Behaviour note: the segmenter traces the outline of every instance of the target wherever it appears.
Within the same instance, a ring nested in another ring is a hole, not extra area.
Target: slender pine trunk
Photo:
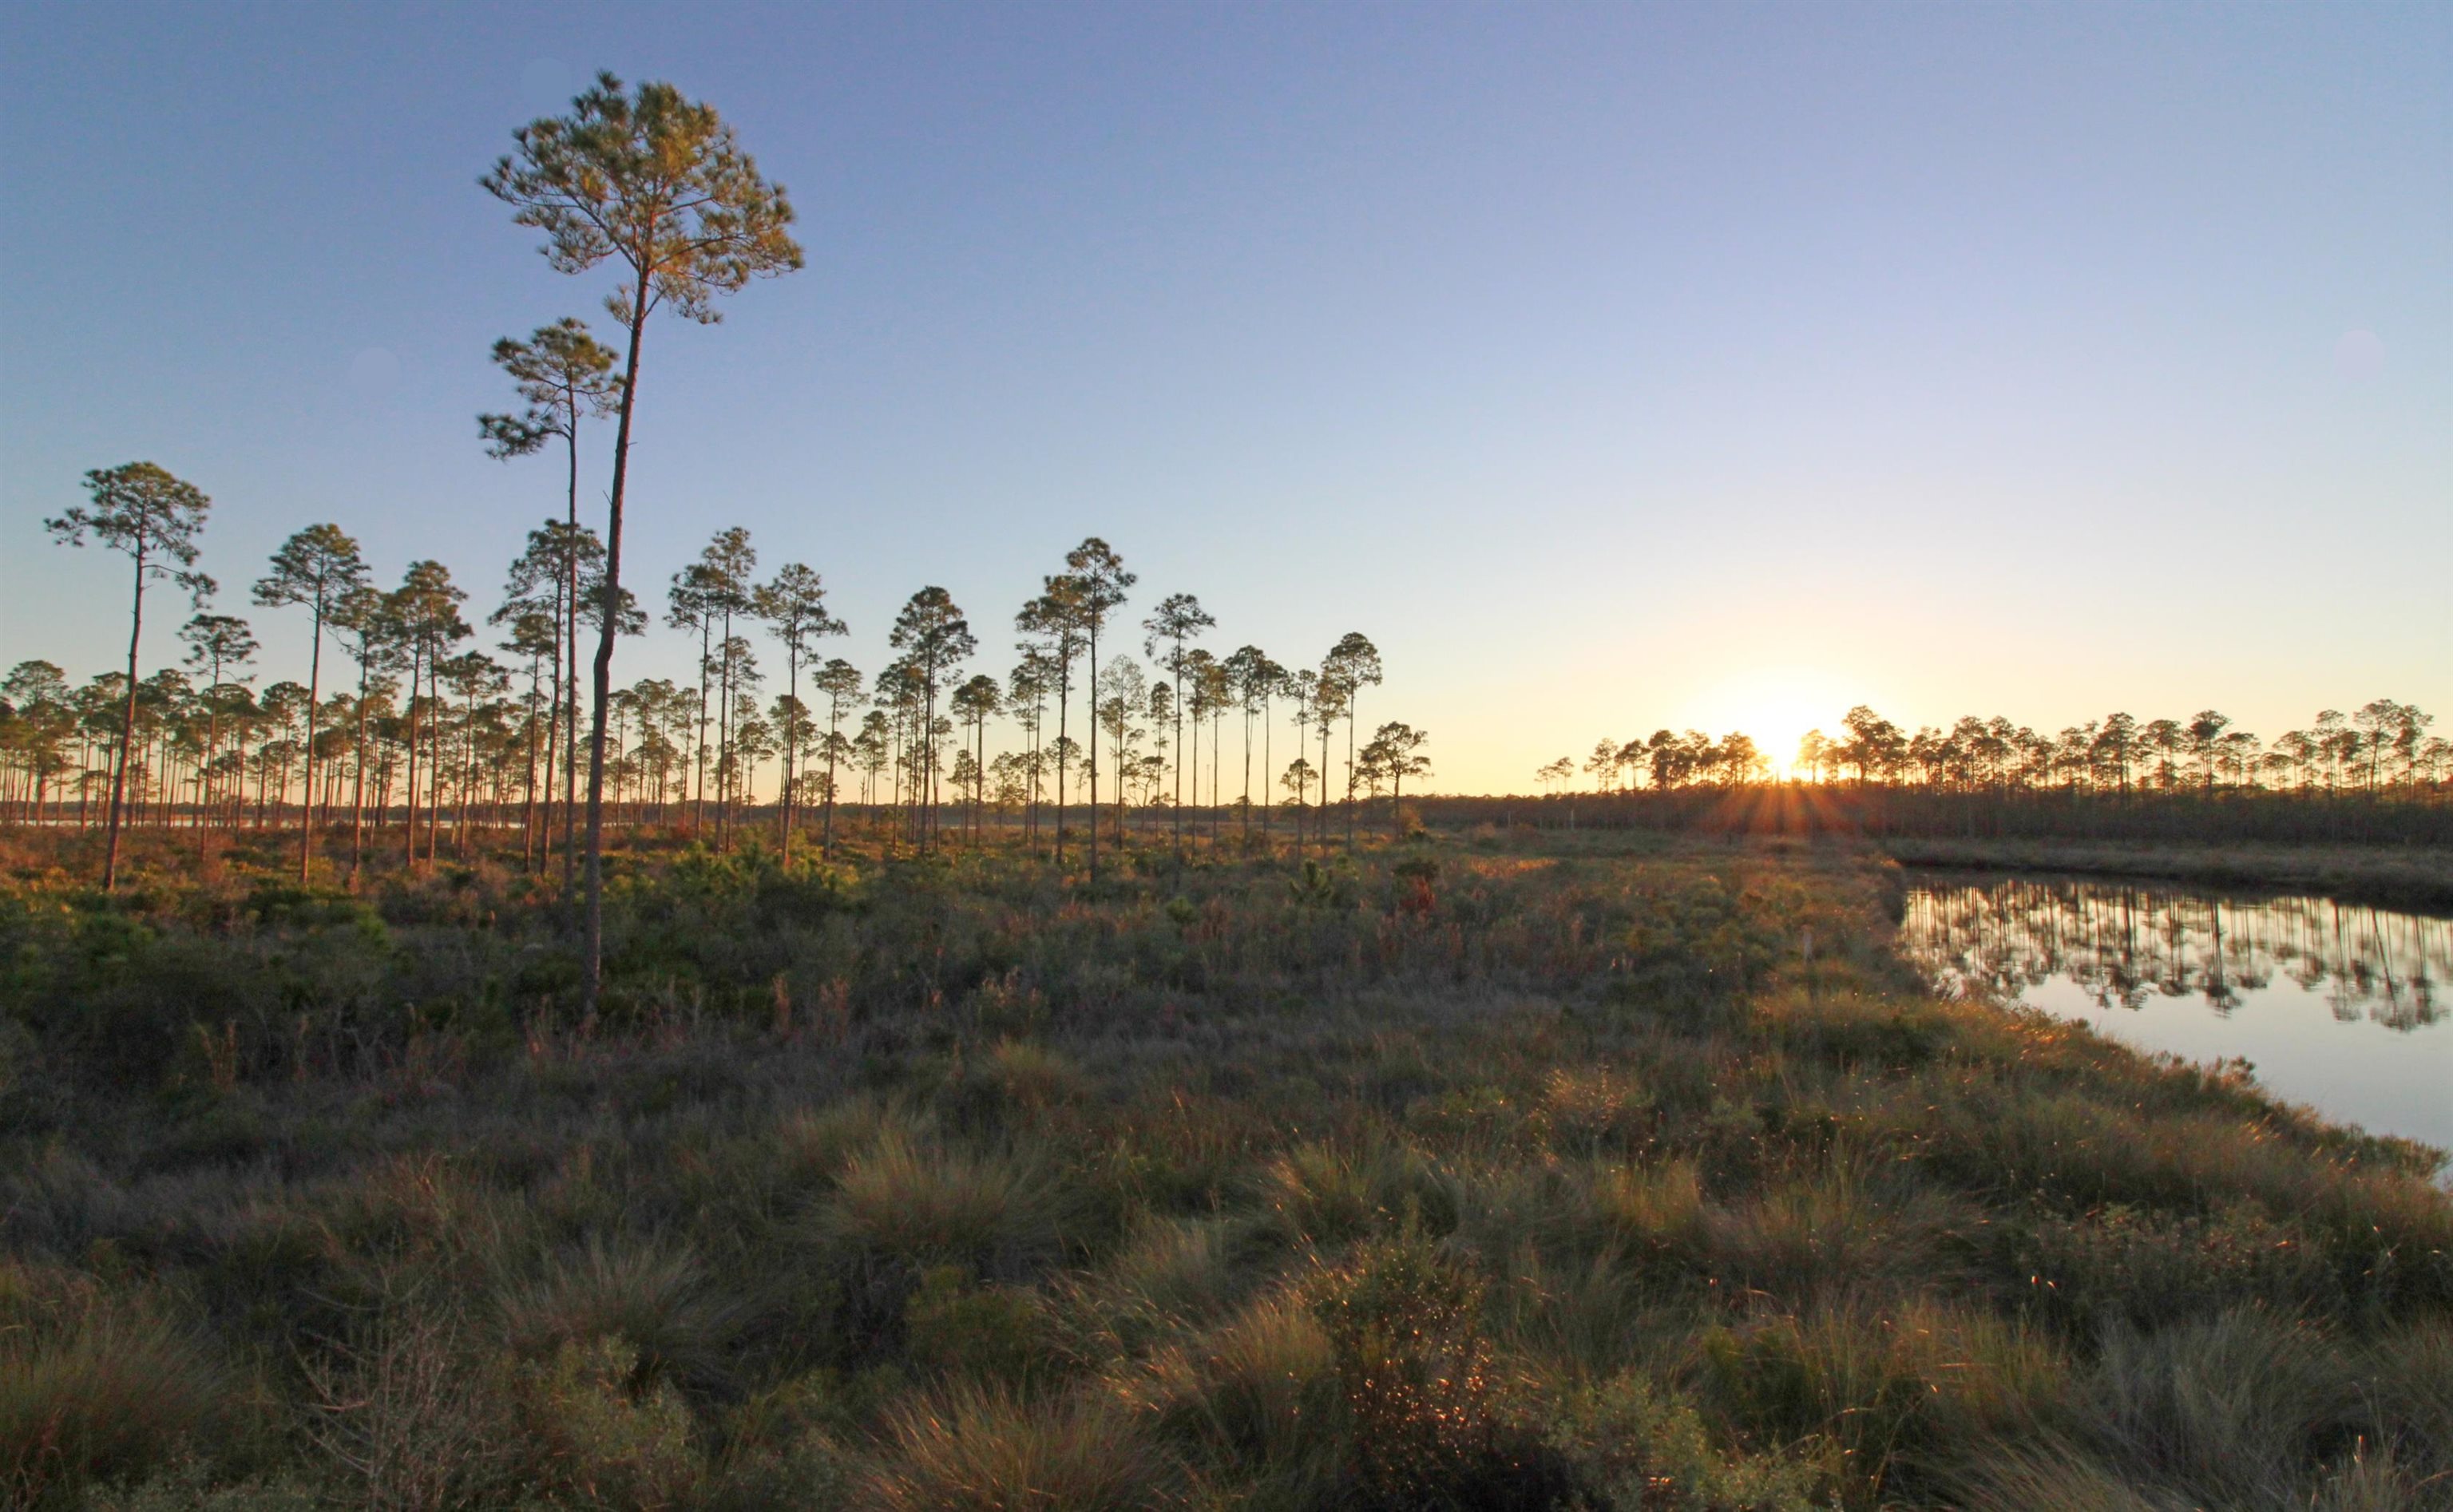
[[[694,839],[703,833],[705,823],[707,772],[707,743],[708,698],[708,681],[710,668],[709,649],[712,617],[702,609],[702,641],[701,672],[694,750],[694,772],[695,795],[693,801],[692,830]]]
[[[405,801],[407,829],[405,839],[405,868],[413,874],[416,859],[418,719],[419,713],[418,689],[421,673],[422,646],[412,644],[406,712]]]
[[[107,838],[103,885],[106,892],[115,890],[125,784],[131,748],[137,701],[137,674],[142,618],[142,598],[147,554],[141,540],[134,555],[134,588],[131,610],[131,630],[128,661],[128,686],[107,820]]]
[[[797,704],[797,645],[788,641],[788,689],[783,736],[783,774],[779,804],[781,810],[781,853],[783,865],[789,867],[792,833],[792,784],[794,768],[794,748],[799,735],[793,722],[800,712]]]
[[[1064,861],[1067,761],[1066,756],[1068,747],[1069,675],[1070,657],[1064,641],[1059,641],[1059,700],[1060,719],[1059,739],[1056,745],[1055,798],[1053,821],[1054,835],[1053,847],[1055,864],[1061,868]]]
[[[363,835],[366,756],[367,704],[370,676],[367,662],[361,659],[360,693],[357,704],[353,784],[350,879],[353,885],[363,860]]]
[[[578,466],[576,445],[578,412],[576,395],[572,397],[566,428],[568,466],[566,567],[560,609],[561,621],[556,673],[556,733],[560,735],[564,773],[562,897],[566,908],[572,896],[576,860],[579,628],[580,606],[578,580],[579,537],[576,506]],[[549,745],[548,768],[552,758]]]
[[[309,695],[307,711],[301,813],[301,850],[299,862],[299,881],[303,886],[309,879],[312,846],[316,724],[320,692],[320,651],[325,609],[320,587],[313,606]]]
[[[839,742],[840,709],[838,702],[830,692],[829,698],[830,711],[829,739],[828,743],[828,773],[825,796],[825,813],[823,828],[822,854],[831,860],[837,763],[836,754]]]
[[[1097,628],[1094,620],[1087,634],[1088,666],[1091,682],[1089,692],[1091,704],[1088,747],[1089,757],[1087,776],[1088,846],[1088,878],[1094,885],[1097,879],[1099,811],[1097,753],[1099,733],[1097,727],[1098,713],[1096,644]]]
[[[583,1019],[593,1020],[602,995],[603,877],[602,854],[605,741],[610,688],[610,668],[618,625],[622,512],[641,346],[649,283],[641,276],[634,288],[608,508],[608,552],[600,636],[592,668],[592,700],[587,831],[587,888],[581,993]]]

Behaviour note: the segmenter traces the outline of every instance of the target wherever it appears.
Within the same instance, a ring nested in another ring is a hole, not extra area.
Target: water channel
[[[2268,1091],[2343,1123],[2453,1147],[2453,921],[2304,896],[2246,896],[2163,885],[1945,872],[1913,873],[1900,944],[1947,995],[1999,996],[2088,1024],[2134,1045],[2200,1061],[2244,1058]]]

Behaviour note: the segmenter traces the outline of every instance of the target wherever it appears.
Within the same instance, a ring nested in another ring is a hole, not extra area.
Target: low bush
[[[1351,1504],[1366,1507],[1540,1508],[1552,1504],[1564,1490],[1544,1447],[1506,1408],[1481,1321],[1482,1283],[1408,1225],[1397,1237],[1362,1245],[1346,1264],[1319,1279],[1314,1304],[1327,1338],[1350,1439],[1346,1471]]]

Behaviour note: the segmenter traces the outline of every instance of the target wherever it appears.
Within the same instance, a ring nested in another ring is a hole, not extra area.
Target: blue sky
[[[598,69],[670,80],[721,108],[798,206],[808,269],[728,301],[724,325],[650,328],[628,553],[650,592],[719,526],[748,525],[766,562],[816,566],[856,630],[845,652],[873,671],[894,606],[924,583],[949,587],[1003,669],[1011,611],[1083,534],[1107,536],[1142,575],[1141,600],[1192,590],[1220,617],[1217,640],[1309,662],[1350,627],[1372,635],[1390,669],[1366,714],[1429,727],[1440,787],[1526,789],[1540,761],[1670,724],[1785,737],[1863,699],[1905,724],[1998,711],[2048,729],[2121,707],[2145,718],[2216,706],[2262,735],[2383,694],[2453,711],[2453,10],[2431,7],[1279,6],[385,9],[18,5],[0,22],[0,662],[43,655],[85,675],[124,654],[124,587],[115,564],[43,537],[88,468],[156,459],[215,496],[207,557],[228,610],[288,531],[328,518],[357,533],[385,579],[435,555],[489,608],[522,532],[559,504],[555,466],[487,460],[470,417],[504,403],[489,344],[597,304],[612,278],[556,276],[475,180],[520,125]],[[662,630],[616,671],[683,675],[686,645]],[[277,676],[303,670],[303,633],[255,610]]]

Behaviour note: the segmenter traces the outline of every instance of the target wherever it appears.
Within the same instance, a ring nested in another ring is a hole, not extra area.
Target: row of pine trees
[[[2434,717],[2415,705],[2379,698],[2351,712],[2321,710],[2310,725],[2264,743],[2217,710],[2142,722],[2122,711],[2047,735],[2002,717],[1964,716],[1949,726],[1922,726],[1911,734],[1862,704],[1846,712],[1837,739],[1815,729],[1804,735],[1786,776],[1818,783],[1854,782],[1949,793],[2014,794],[2054,791],[2113,794],[2271,790],[2292,793],[2406,798],[2440,794],[2453,776],[2453,743],[2428,732]],[[1671,790],[1699,784],[1737,787],[1772,779],[1774,766],[1750,736],[1736,731],[1715,740],[1704,731],[1663,729],[1630,742],[1602,739],[1581,766],[1596,791]],[[1578,762],[1564,755],[1535,770],[1546,792],[1569,793],[1578,786]]]
[[[850,628],[828,610],[821,575],[795,562],[762,579],[749,532],[732,527],[668,580],[663,619],[694,651],[695,685],[650,677],[616,690],[609,701],[608,790],[619,822],[686,826],[726,848],[755,807],[788,859],[805,816],[823,848],[833,847],[839,801],[858,804],[886,842],[927,849],[942,841],[947,818],[976,841],[993,808],[1062,857],[1067,806],[1093,804],[1104,773],[1107,833],[1120,839],[1129,808],[1202,809],[1213,841],[1231,811],[1241,839],[1268,837],[1272,774],[1303,832],[1326,837],[1327,771],[1344,767],[1346,801],[1427,775],[1425,734],[1396,721],[1359,740],[1360,695],[1384,678],[1378,649],[1360,632],[1344,636],[1314,667],[1290,670],[1251,644],[1222,656],[1198,643],[1216,622],[1191,594],[1170,594],[1138,624],[1144,654],[1092,659],[1136,580],[1104,541],[1087,540],[1014,615],[1015,660],[1001,675],[971,669],[980,648],[966,613],[941,587],[911,594],[888,631],[895,656],[871,677],[822,646]],[[374,587],[358,544],[335,525],[311,526],[286,542],[253,589],[258,606],[306,607],[320,645],[308,679],[255,686],[259,643],[248,620],[206,607],[217,585],[182,567],[193,611],[177,632],[182,661],[137,680],[112,670],[73,687],[55,663],[24,661],[0,685],[0,812],[27,822],[105,824],[114,791],[130,823],[196,829],[301,827],[303,866],[315,831],[346,831],[346,865],[363,865],[371,822],[410,863],[469,854],[480,831],[515,831],[525,865],[574,866],[583,721],[575,665],[587,607],[602,590],[606,549],[588,527],[549,520],[531,532],[485,624],[499,639],[474,647],[466,594],[440,561],[412,562],[395,588]],[[193,549],[209,500],[141,464],[89,476],[88,522],[142,509],[128,492],[150,487],[188,502],[182,546]],[[348,660],[342,686],[324,690],[320,642],[329,635]],[[626,589],[622,631],[647,634],[649,617]],[[1298,748],[1321,751],[1274,766],[1282,715]]]

